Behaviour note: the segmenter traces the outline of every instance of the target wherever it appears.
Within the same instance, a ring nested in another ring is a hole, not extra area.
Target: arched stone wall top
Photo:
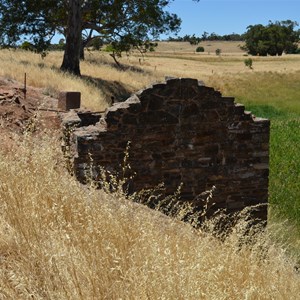
[[[245,121],[254,122],[269,122],[266,119],[256,118],[249,112],[245,111],[244,105],[234,103],[234,97],[223,97],[219,91],[215,91],[213,88],[204,86],[203,84],[199,84],[198,80],[187,78],[168,79],[165,83],[156,84],[144,90],[139,91],[124,102],[115,104],[104,113],[103,120],[107,125],[107,130],[118,130],[122,127],[133,126],[140,126],[153,125],[157,123],[164,125],[169,125],[181,123],[194,123],[198,121],[192,119],[199,118],[198,123],[207,123],[219,121],[228,123],[233,122]]]

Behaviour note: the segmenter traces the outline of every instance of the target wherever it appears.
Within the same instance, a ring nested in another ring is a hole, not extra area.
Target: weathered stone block
[[[81,94],[82,93],[78,92],[69,91],[59,92],[58,103],[58,109],[63,111],[67,111],[71,109],[76,109],[80,108],[81,100]]]

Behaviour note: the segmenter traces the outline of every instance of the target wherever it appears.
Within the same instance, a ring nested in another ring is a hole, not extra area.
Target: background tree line
[[[283,21],[269,22],[269,24],[265,26],[260,24],[256,25],[251,25],[247,27],[247,31],[242,34],[231,33],[233,34],[220,35],[213,33],[204,32],[201,36],[197,37],[195,34],[175,37],[170,37],[167,41],[189,42],[192,45],[196,45],[203,41],[244,41],[245,45],[241,48],[249,53],[247,54],[264,56],[268,55],[275,56],[273,55],[292,54],[299,53],[298,46],[300,35],[300,29],[297,30],[298,23],[290,20]]]
[[[241,47],[250,54],[255,55],[280,55],[284,52],[287,54],[299,53],[298,44],[300,37],[300,30],[294,29],[298,26],[298,22],[287,20],[282,22],[277,21],[272,24],[271,20],[267,26],[260,25],[251,25],[247,27],[247,32],[240,34],[234,33],[222,35],[214,33],[209,33],[205,31],[202,35],[198,37],[194,34],[192,35],[188,35],[172,37],[170,36],[166,41],[188,42],[192,45],[196,45],[204,41],[245,41],[245,46]],[[89,43],[88,46],[92,46],[98,51],[103,44],[103,41],[96,38],[96,40]],[[274,51],[276,48],[278,52]],[[279,51],[280,48],[283,52]]]
[[[174,37],[169,37],[168,40],[169,41],[186,42],[190,42],[190,44],[195,45],[196,45],[202,41],[244,41],[245,37],[244,38],[244,34],[239,34],[235,33],[223,35],[219,35],[213,32],[214,33],[209,34],[209,33],[205,31],[202,35],[197,37],[195,34],[191,35],[185,35],[182,37],[178,36]]]
[[[272,22],[270,21],[268,25],[264,26],[260,24],[256,25],[252,25],[247,27],[247,31],[244,36],[245,40],[245,46],[242,48],[252,55],[257,55],[264,56],[269,55],[273,56],[277,55],[281,56],[283,53],[290,54],[298,53],[298,45],[300,34],[300,30],[295,29],[298,25],[298,23],[290,20]]]

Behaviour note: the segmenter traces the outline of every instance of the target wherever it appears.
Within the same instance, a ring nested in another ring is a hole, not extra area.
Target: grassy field
[[[271,122],[270,155],[270,196],[269,200],[272,208],[281,215],[296,223],[300,229],[300,71],[289,73],[263,72],[241,76],[234,75],[227,77],[226,82],[222,82],[220,78],[214,78],[216,87],[220,83],[219,88],[223,91],[224,95],[234,95],[237,101],[245,104],[247,109],[251,111],[257,116],[270,118]]]
[[[245,54],[245,51],[241,50],[240,48],[244,43],[241,41],[234,42],[230,41],[231,42],[223,41],[203,41],[196,45],[192,45],[188,42],[177,42],[168,41],[164,42],[159,42],[155,52],[160,53],[176,53],[180,55],[184,53],[192,53],[196,51],[196,48],[200,46],[204,48],[203,54],[212,54],[214,56],[216,49],[221,49],[221,53],[224,55],[230,55],[230,56],[234,55]],[[202,54],[198,53],[198,56]]]
[[[244,53],[227,53],[224,46],[220,45],[223,54],[219,57],[214,54],[196,54],[185,45],[176,45],[181,51],[168,50],[164,44],[157,52],[141,58],[135,55],[122,58],[121,62],[129,68],[125,71],[116,69],[106,53],[86,52],[86,61],[81,64],[83,77],[79,79],[62,73],[58,70],[63,53],[50,53],[43,61],[39,56],[26,52],[0,51],[0,75],[22,81],[25,71],[28,75],[28,84],[43,88],[45,93],[57,94],[61,90],[76,90],[82,92],[84,106],[100,111],[109,105],[111,95],[121,100],[131,93],[152,83],[163,80],[165,76],[193,77],[202,80],[208,85],[220,90],[224,95],[233,96],[248,109],[258,116],[271,118],[270,161],[270,198],[269,223],[267,231],[259,234],[253,243],[243,243],[245,222],[241,222],[223,244],[208,231],[197,231],[175,219],[168,219],[159,213],[125,200],[121,193],[109,194],[80,186],[63,168],[63,163],[58,152],[59,147],[57,139],[46,136],[37,140],[33,137],[17,142],[15,148],[9,153],[0,152],[0,263],[0,299],[195,299],[298,299],[300,292],[300,278],[294,268],[300,257],[300,93],[300,56],[266,57],[253,57],[253,71],[244,66]]]
[[[27,84],[36,87],[43,88],[45,94],[57,96],[58,92],[63,90],[74,91],[80,91],[82,95],[82,103],[85,107],[96,110],[103,110],[110,104],[112,95],[118,100],[124,100],[132,93],[140,89],[156,79],[154,75],[148,72],[142,72],[128,69],[126,72],[118,70],[113,63],[111,58],[106,54],[90,52],[86,54],[87,60],[81,63],[82,78],[77,78],[63,73],[59,70],[62,60],[63,52],[50,52],[44,60],[40,56],[25,51],[3,50],[0,53],[0,76],[17,80],[23,83],[25,71],[27,74]]]

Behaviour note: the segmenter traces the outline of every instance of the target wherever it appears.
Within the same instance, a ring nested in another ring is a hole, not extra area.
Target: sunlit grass
[[[299,261],[300,195],[299,184],[300,138],[300,56],[268,57],[253,57],[253,71],[244,66],[244,56],[226,56],[183,54],[180,59],[168,53],[163,57],[149,55],[142,59],[136,56],[122,57],[121,62],[132,69],[118,70],[107,53],[86,52],[86,62],[81,62],[82,79],[59,72],[62,56],[62,52],[51,52],[43,61],[39,55],[28,52],[0,50],[0,76],[15,79],[22,82],[26,71],[29,85],[41,88],[55,96],[60,90],[75,90],[81,92],[83,105],[91,109],[102,110],[110,104],[111,96],[121,101],[132,93],[154,82],[163,80],[165,76],[193,77],[202,80],[208,85],[220,90],[222,94],[235,97],[237,102],[242,103],[257,116],[271,118],[270,161],[270,203],[268,235],[261,235],[256,248],[263,249],[266,256],[261,260],[261,252],[245,247],[240,251],[237,235],[233,235],[223,244],[207,233],[197,233],[189,227],[126,200],[121,196],[83,188],[63,170],[58,140],[41,139],[19,144],[8,153],[0,154],[0,213],[0,298],[13,299],[159,299],[164,297],[170,299],[297,299],[299,292],[299,276],[293,271],[294,264],[288,256],[296,253]],[[280,246],[281,242],[287,243],[285,247]],[[279,245],[272,242],[280,241]]]
[[[82,105],[87,108],[101,111],[110,105],[112,96],[117,101],[126,99],[130,94],[155,82],[164,80],[164,76],[185,77],[190,77],[202,80],[207,84],[220,89],[224,92],[235,96],[239,99],[242,94],[244,102],[254,101],[266,103],[270,101],[277,105],[282,105],[281,95],[290,96],[290,99],[285,99],[285,103],[293,101],[299,94],[299,88],[300,56],[268,57],[253,57],[253,65],[254,71],[248,69],[244,64],[245,57],[241,55],[226,56],[186,54],[177,53],[169,57],[162,53],[148,54],[143,57],[139,56],[124,56],[120,60],[126,69],[121,70],[116,67],[108,53],[93,51],[86,51],[86,60],[81,62],[81,68],[82,78],[71,76],[59,70],[62,60],[63,52],[51,52],[43,59],[39,55],[26,51],[0,50],[0,76],[15,79],[23,83],[25,71],[27,75],[27,84],[42,88],[49,94],[56,96],[61,90],[80,91],[82,95]]]
[[[216,49],[221,49],[222,54],[243,54],[246,52],[242,50],[241,51],[240,47],[244,43],[241,41],[232,41],[228,42],[224,41],[202,41],[197,45],[191,45],[190,42],[175,42],[169,41],[165,42],[158,42],[158,46],[155,51],[161,54],[164,53],[175,53],[179,54],[186,53],[194,53],[197,47],[202,46],[205,50],[204,54],[210,53],[213,55]],[[201,55],[204,53],[196,53]]]
[[[87,84],[81,79],[59,71],[59,69],[62,59],[62,52],[50,52],[45,59],[42,59],[40,55],[26,51],[2,50],[0,52],[0,76],[14,79],[20,82],[24,82],[24,73],[27,73],[27,84],[34,87],[43,88],[45,92],[55,97],[56,97],[60,91],[80,91],[82,95],[82,101],[83,105],[92,108],[105,108],[107,105],[104,96],[99,89],[90,84]]]
[[[52,132],[51,137],[29,137],[15,144],[9,153],[0,153],[0,259],[1,263],[0,278],[0,297],[4,299],[243,299],[297,299],[300,292],[300,278],[294,268],[295,262],[286,256],[285,248],[272,242],[267,232],[257,233],[250,244],[242,242],[247,240],[243,220],[227,238],[223,243],[207,231],[196,231],[188,225],[126,200],[121,193],[109,194],[82,186],[65,171],[59,150],[59,141]]]
[[[62,60],[63,52],[50,52],[43,60],[40,55],[26,51],[15,50],[0,50],[0,76],[8,78],[14,79],[20,82],[24,82],[24,73],[27,73],[27,84],[34,87],[43,88],[47,94],[52,94],[55,98],[60,91],[77,91],[81,92],[82,106],[94,110],[103,110],[110,105],[112,96],[118,100],[125,100],[132,93],[146,86],[151,82],[154,82],[156,77],[150,73],[139,71],[121,70],[113,67],[112,59],[109,60],[108,54],[104,54],[93,52],[86,53],[86,60],[81,62],[81,68],[82,78],[76,77],[59,70]]]
[[[300,163],[300,117],[296,118],[292,118],[284,120],[274,121],[272,126],[271,147],[271,161],[270,168],[271,172],[270,176],[271,180],[270,189],[271,195],[271,202],[275,209],[281,213],[283,218],[286,218],[297,223],[300,229]]]
[[[292,232],[299,241],[300,237],[299,231],[300,227],[300,145],[300,71],[283,74],[273,72],[253,73],[241,76],[242,75],[229,76],[221,82],[220,78],[213,78],[214,83],[219,85],[220,90],[227,95],[235,96],[237,101],[246,105],[246,109],[251,111],[257,116],[269,118],[271,121],[270,155],[269,195],[270,211],[269,220],[275,222],[279,219],[283,220],[287,220],[292,224],[296,224],[297,229]]]
[[[278,73],[280,72],[251,72],[244,74],[229,75],[225,78],[221,78],[220,76],[211,76],[210,83],[222,91],[224,94],[234,96],[238,102],[248,105],[254,104],[259,105],[268,105],[293,113],[300,113],[300,70],[294,72]]]

